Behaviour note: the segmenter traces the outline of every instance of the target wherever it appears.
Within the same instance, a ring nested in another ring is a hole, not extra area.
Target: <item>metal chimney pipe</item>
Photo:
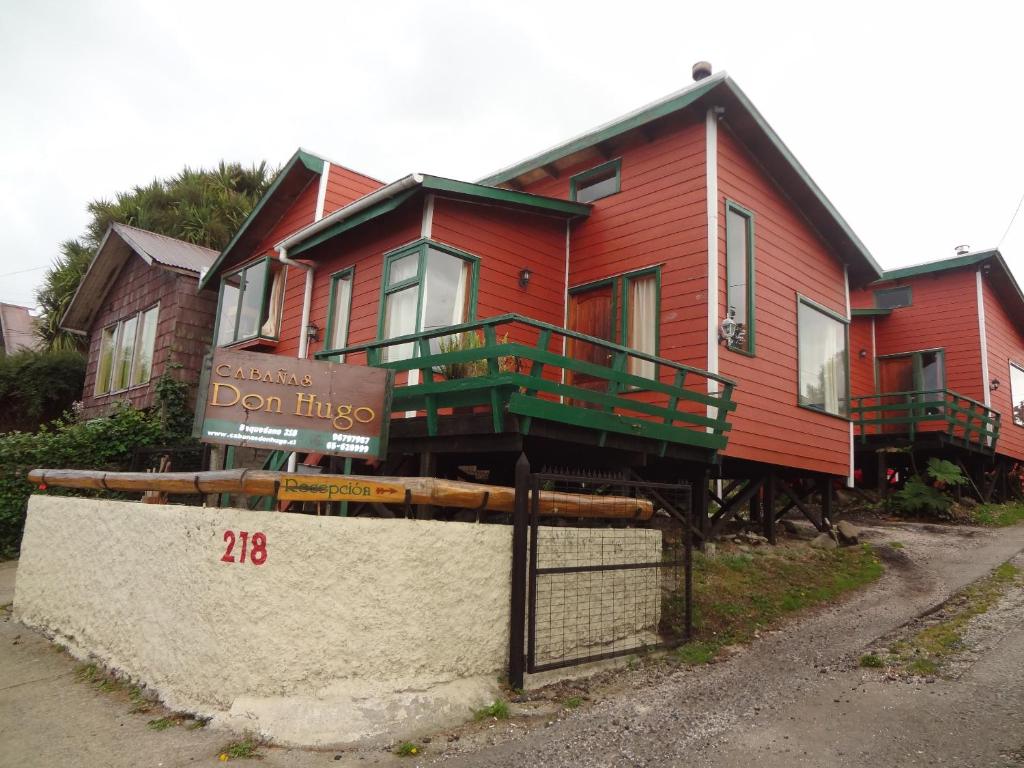
[[[708,77],[712,74],[712,66],[710,62],[704,61],[697,61],[692,68],[692,76],[694,81],[699,81]]]

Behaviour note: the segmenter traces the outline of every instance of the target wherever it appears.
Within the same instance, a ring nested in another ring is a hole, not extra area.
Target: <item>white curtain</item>
[[[273,273],[273,279],[270,298],[268,305],[268,313],[267,318],[261,328],[260,336],[275,338],[279,336],[279,326],[282,313],[284,293],[284,270],[280,269]]]
[[[657,282],[654,275],[629,280],[628,333],[627,346],[639,351],[652,355],[656,353],[657,318],[656,314],[657,300]],[[656,367],[654,362],[630,357],[628,369],[631,374],[651,378],[655,377]]]
[[[839,414],[839,383],[841,374],[841,364],[839,356],[840,346],[835,328],[829,324],[823,328],[822,349],[822,365],[824,389],[824,407],[828,413]]]
[[[416,332],[416,317],[418,286],[414,285],[408,288],[388,295],[386,301],[384,335],[388,339]],[[404,360],[410,358],[414,352],[412,342],[385,348],[383,358],[388,361]]]

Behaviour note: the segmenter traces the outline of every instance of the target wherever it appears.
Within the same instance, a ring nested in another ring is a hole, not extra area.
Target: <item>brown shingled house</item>
[[[154,404],[155,381],[166,371],[182,381],[198,382],[202,360],[212,338],[216,299],[197,291],[199,276],[216,260],[216,251],[115,222],[110,226],[61,322],[63,329],[90,337],[83,400],[85,415],[103,415],[114,403],[127,400],[135,407],[143,408]]]

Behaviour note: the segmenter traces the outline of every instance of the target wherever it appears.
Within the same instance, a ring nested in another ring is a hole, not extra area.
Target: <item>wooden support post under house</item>
[[[770,472],[766,477],[764,481],[763,492],[763,503],[762,518],[763,534],[769,541],[772,545],[776,543],[775,530],[775,507],[776,489],[775,476],[774,472]]]
[[[888,488],[888,468],[887,455],[883,450],[876,453],[877,460],[876,479],[878,496],[883,499],[887,496]]]
[[[421,477],[434,477],[436,470],[436,458],[432,452],[425,451],[420,454],[419,473]],[[434,519],[435,510],[433,506],[425,504],[420,504],[416,506],[416,518],[421,520]]]
[[[692,518],[693,525],[700,533],[702,548],[706,540],[709,527],[709,493],[707,472],[701,472],[696,475],[692,482],[692,499],[691,504],[693,513]]]
[[[820,480],[821,507],[822,515],[822,523],[826,531],[832,527],[833,507],[833,481],[831,477],[825,477]]]

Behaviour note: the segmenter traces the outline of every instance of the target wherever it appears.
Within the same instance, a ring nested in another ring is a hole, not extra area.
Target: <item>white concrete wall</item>
[[[328,745],[387,735],[393,738],[463,720],[497,695],[496,679],[507,663],[511,527],[426,521],[340,518],[35,496],[30,502],[16,589],[15,614],[22,622],[54,634],[78,655],[92,657],[155,689],[170,707],[212,716],[217,723],[260,732],[285,744]],[[266,533],[268,558],[264,565],[222,562],[225,530]]]

